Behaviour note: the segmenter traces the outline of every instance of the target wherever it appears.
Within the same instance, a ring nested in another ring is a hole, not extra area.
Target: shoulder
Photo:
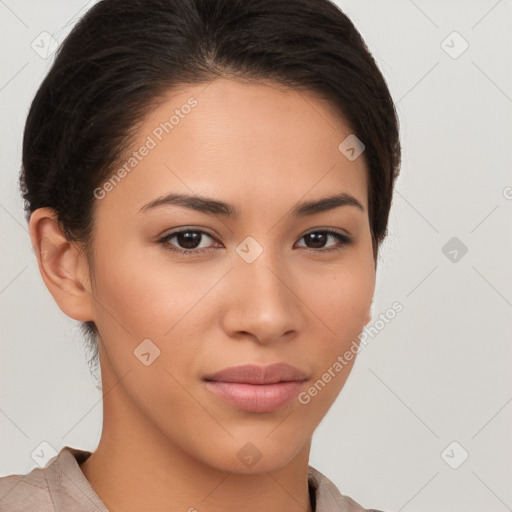
[[[92,510],[100,512],[108,512],[106,508],[96,495],[80,468],[79,464],[92,453],[65,445],[58,454],[48,461],[44,467],[36,467],[25,475],[17,474],[0,477],[0,511],[5,512],[67,512],[71,510],[75,512],[84,512]]]
[[[24,475],[18,474],[9,475],[0,478],[0,510],[7,512],[50,511],[54,510],[49,487],[46,476],[46,470],[43,468],[36,468]]]
[[[311,466],[308,467],[308,477],[310,486],[314,493],[316,501],[315,512],[384,512],[376,509],[366,509],[348,496],[342,495],[334,483],[319,471]]]

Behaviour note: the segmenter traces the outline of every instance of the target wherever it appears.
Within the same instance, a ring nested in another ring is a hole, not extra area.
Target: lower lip
[[[274,412],[297,396],[304,382],[296,381],[292,381],[261,385],[244,383],[211,381],[207,381],[206,386],[208,389],[236,408],[249,412],[263,413],[268,412]]]

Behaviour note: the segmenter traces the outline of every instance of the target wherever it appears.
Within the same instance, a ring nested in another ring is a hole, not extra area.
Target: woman
[[[91,9],[67,37],[32,104],[25,129],[21,180],[31,235],[43,280],[63,313],[80,322],[101,364],[104,429],[94,453],[67,446],[42,469],[0,479],[1,510],[62,511],[166,511],[173,510],[360,511],[367,510],[339,492],[330,480],[308,464],[312,434],[337,397],[353,365],[360,333],[369,321],[379,246],[385,236],[394,183],[401,163],[397,115],[385,81],[356,28],[329,0],[102,0]]]

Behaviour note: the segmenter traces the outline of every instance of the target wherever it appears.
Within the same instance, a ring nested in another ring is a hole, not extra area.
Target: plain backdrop
[[[512,359],[512,2],[508,0],[341,0],[337,2],[359,29],[386,78],[400,116],[403,162],[390,217],[389,236],[381,250],[373,311],[375,320],[397,300],[404,308],[372,338],[360,355],[345,388],[315,433],[310,463],[361,504],[390,511],[423,512],[499,512],[512,509],[512,382],[510,370]],[[29,105],[52,60],[49,35],[60,43],[87,4],[82,0],[0,0],[0,142],[0,475],[28,472],[37,465],[30,454],[44,441],[59,450],[64,444],[94,451],[102,429],[101,393],[94,385],[76,322],[62,315],[42,281],[29,240],[18,184],[23,127]]]

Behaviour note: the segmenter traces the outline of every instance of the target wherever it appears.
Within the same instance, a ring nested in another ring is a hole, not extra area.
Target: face
[[[135,142],[113,178],[96,189],[96,214],[94,232],[94,272],[91,290],[93,318],[101,336],[100,351],[103,382],[116,382],[131,405],[123,410],[125,424],[146,424],[146,435],[179,449],[208,466],[234,472],[272,471],[288,463],[309,445],[313,432],[338,395],[355,360],[339,359],[348,351],[367,322],[376,279],[368,214],[368,175],[363,157],[349,161],[337,147],[351,132],[331,106],[312,95],[262,83],[244,83],[219,79],[175,91],[139,126]],[[282,362],[298,370],[293,374],[277,369],[275,375],[247,371],[210,380],[219,371],[242,365],[266,366]],[[336,201],[318,202],[336,196]]]

